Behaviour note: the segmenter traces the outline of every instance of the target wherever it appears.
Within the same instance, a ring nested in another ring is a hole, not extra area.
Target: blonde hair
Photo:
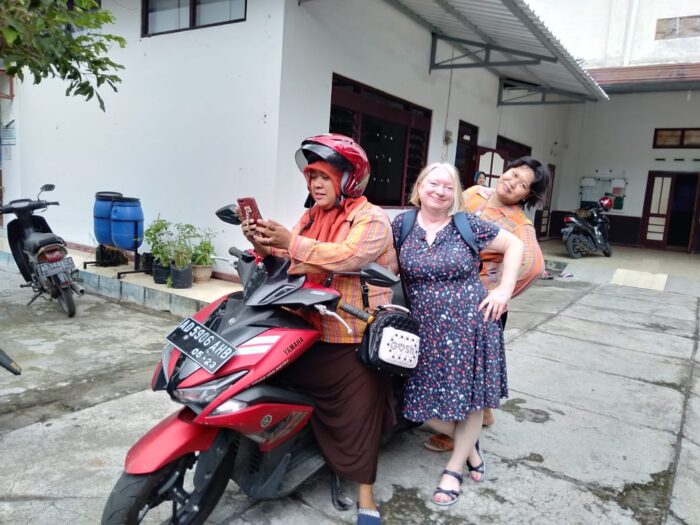
[[[448,172],[451,177],[454,188],[454,193],[453,202],[448,211],[448,216],[451,216],[458,212],[463,210],[464,206],[462,196],[462,187],[458,173],[454,165],[447,163],[435,162],[424,167],[419,174],[413,186],[410,199],[411,204],[420,208],[420,200],[418,191],[418,187],[429,174],[435,170],[441,168]]]

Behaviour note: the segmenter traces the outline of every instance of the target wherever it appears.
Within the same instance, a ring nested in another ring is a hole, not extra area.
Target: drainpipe
[[[630,0],[630,4],[628,10],[628,15],[625,32],[625,39],[622,66],[628,66],[630,61],[630,56],[631,54],[635,28],[639,5],[639,0]]]

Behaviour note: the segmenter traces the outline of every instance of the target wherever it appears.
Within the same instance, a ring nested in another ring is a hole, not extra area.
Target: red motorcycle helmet
[[[612,198],[608,196],[605,196],[600,198],[598,202],[601,207],[606,211],[608,211],[612,208],[614,203]]]
[[[304,140],[295,155],[296,162],[301,172],[310,163],[321,160],[332,164],[341,170],[343,174],[341,181],[341,195],[350,198],[360,197],[366,188],[370,177],[369,161],[365,152],[359,144],[349,137],[339,134],[330,133],[313,136]]]

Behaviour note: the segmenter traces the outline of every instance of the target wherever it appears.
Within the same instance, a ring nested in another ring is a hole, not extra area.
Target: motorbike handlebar
[[[366,322],[369,321],[372,316],[368,313],[364,311],[360,310],[349,304],[341,302],[338,306],[338,310],[339,309],[345,312]]]
[[[46,206],[53,205],[59,205],[61,204],[57,201],[44,201],[46,205]]]

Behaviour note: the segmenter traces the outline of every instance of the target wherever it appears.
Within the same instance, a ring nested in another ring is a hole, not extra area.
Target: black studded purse
[[[420,338],[419,337],[419,322],[411,316],[409,310],[396,305],[385,305],[379,307],[372,315],[369,321],[362,340],[357,350],[357,356],[360,362],[369,368],[390,374],[406,376],[411,374],[418,362]]]

